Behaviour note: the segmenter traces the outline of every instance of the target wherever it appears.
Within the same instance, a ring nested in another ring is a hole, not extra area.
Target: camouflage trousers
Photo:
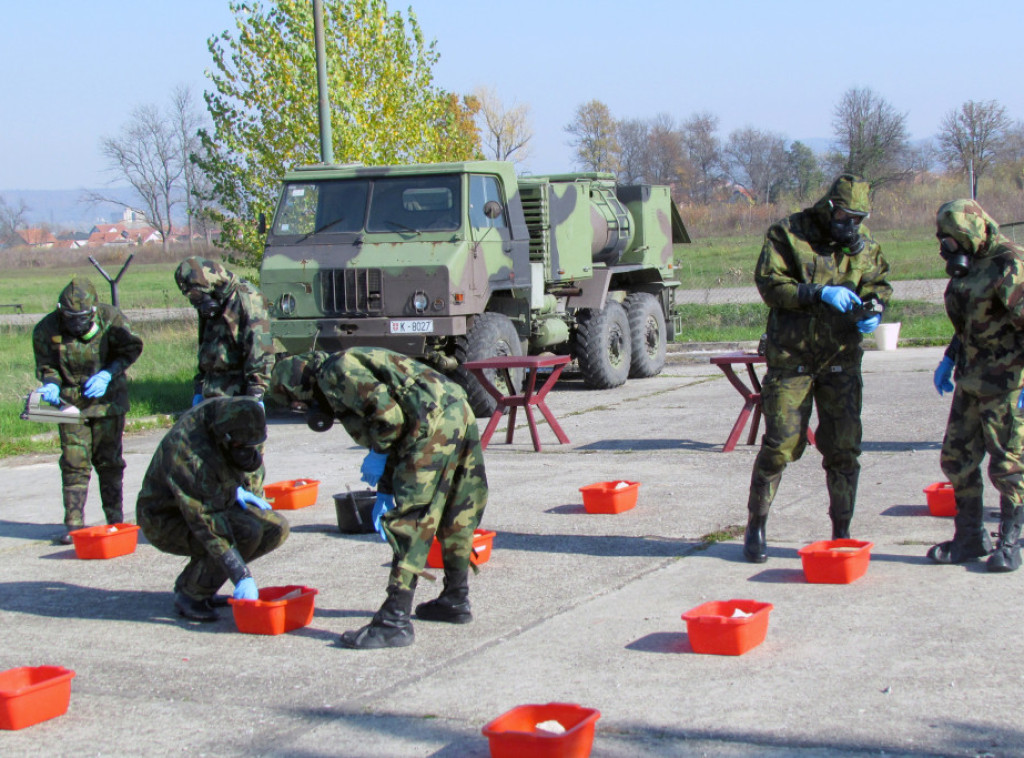
[[[940,458],[941,469],[953,486],[957,510],[955,521],[957,530],[981,527],[983,517],[983,490],[981,463],[985,453],[989,455],[988,475],[1000,496],[1001,514],[1008,515],[1024,503],[1024,415],[1016,406],[1019,389],[1006,394],[988,397],[979,397],[963,391],[957,385],[954,391]]]
[[[69,527],[84,525],[84,509],[92,468],[96,468],[103,510],[108,524],[123,521],[122,500],[123,471],[125,467],[122,450],[122,442],[125,420],[123,414],[86,419],[80,424],[59,424],[58,429],[61,447],[59,466],[61,472],[64,504],[64,524]]]
[[[139,521],[147,540],[157,549],[170,554],[189,556],[190,560],[175,582],[175,590],[197,600],[211,598],[229,578],[220,558],[211,555],[193,533],[187,522],[171,509],[154,510],[156,517],[140,517]],[[276,549],[287,539],[290,530],[286,518],[274,511],[237,507],[210,514],[208,522],[215,534],[236,548],[244,561],[248,563]]]
[[[829,513],[833,519],[850,519],[853,514],[860,468],[859,459],[862,434],[861,414],[863,381],[859,367],[827,367],[815,375],[769,368],[762,387],[762,405],[766,427],[752,473],[747,510],[756,515],[767,515],[776,493],[782,474],[788,463],[801,457],[807,445],[807,429],[813,405],[817,410],[819,424],[815,432],[816,446],[822,456],[830,502]]]
[[[394,553],[388,587],[414,590],[418,576],[423,572],[435,534],[441,546],[445,569],[458,571],[469,569],[474,531],[479,524],[487,502],[488,488],[477,422],[467,403],[454,403],[446,408],[438,424],[431,431],[432,442],[426,453],[441,468],[437,486],[428,505],[396,503],[396,507],[381,519]]]

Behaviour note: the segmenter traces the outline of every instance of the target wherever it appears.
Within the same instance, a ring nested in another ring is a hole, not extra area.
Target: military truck
[[[632,377],[649,377],[661,372],[672,330],[674,244],[691,241],[667,186],[617,185],[611,173],[578,173],[517,177],[511,163],[491,161],[396,166],[318,165],[287,172],[280,200],[268,229],[261,269],[261,289],[271,302],[272,333],[290,354],[316,348],[333,351],[357,345],[384,347],[423,359],[465,385],[476,413],[487,414],[494,401],[461,364],[486,357],[550,352],[572,355],[587,387],[612,389]]]

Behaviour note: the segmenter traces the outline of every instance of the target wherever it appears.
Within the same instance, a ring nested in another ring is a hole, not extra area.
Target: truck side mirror
[[[264,212],[260,212],[258,218],[258,233],[263,236],[267,230],[267,224],[266,215]]]
[[[484,203],[483,210],[484,214],[487,218],[496,219],[502,215],[503,210],[501,204],[494,200]]]

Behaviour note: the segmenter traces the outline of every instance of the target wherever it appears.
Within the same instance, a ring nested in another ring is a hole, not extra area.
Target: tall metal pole
[[[318,110],[321,152],[321,163],[330,164],[334,162],[333,153],[331,119],[329,103],[326,63],[322,0],[313,0],[316,63],[317,69]]]

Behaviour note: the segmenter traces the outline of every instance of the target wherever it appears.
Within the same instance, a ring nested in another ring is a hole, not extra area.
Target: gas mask
[[[209,293],[194,289],[189,291],[188,296],[190,302],[196,309],[200,317],[204,319],[208,319],[216,317],[222,311],[222,304],[214,297]]]
[[[95,307],[81,311],[71,311],[61,308],[60,312],[64,331],[71,337],[85,341],[90,340],[98,331],[98,327],[94,321]]]
[[[863,237],[859,233],[860,224],[864,221],[867,215],[855,214],[840,208],[834,208],[830,226],[831,239],[849,255],[856,255],[863,251],[865,245]]]
[[[309,406],[306,415],[306,422],[309,428],[315,432],[326,432],[333,426],[335,419],[333,415],[324,411],[318,404],[315,403]]]
[[[940,255],[946,262],[946,274],[953,278],[959,278],[965,276],[968,272],[970,259],[966,252],[953,237],[940,237]]]
[[[263,463],[262,454],[259,445],[229,445],[226,449],[230,461],[233,466],[245,472],[253,472],[259,469]]]

